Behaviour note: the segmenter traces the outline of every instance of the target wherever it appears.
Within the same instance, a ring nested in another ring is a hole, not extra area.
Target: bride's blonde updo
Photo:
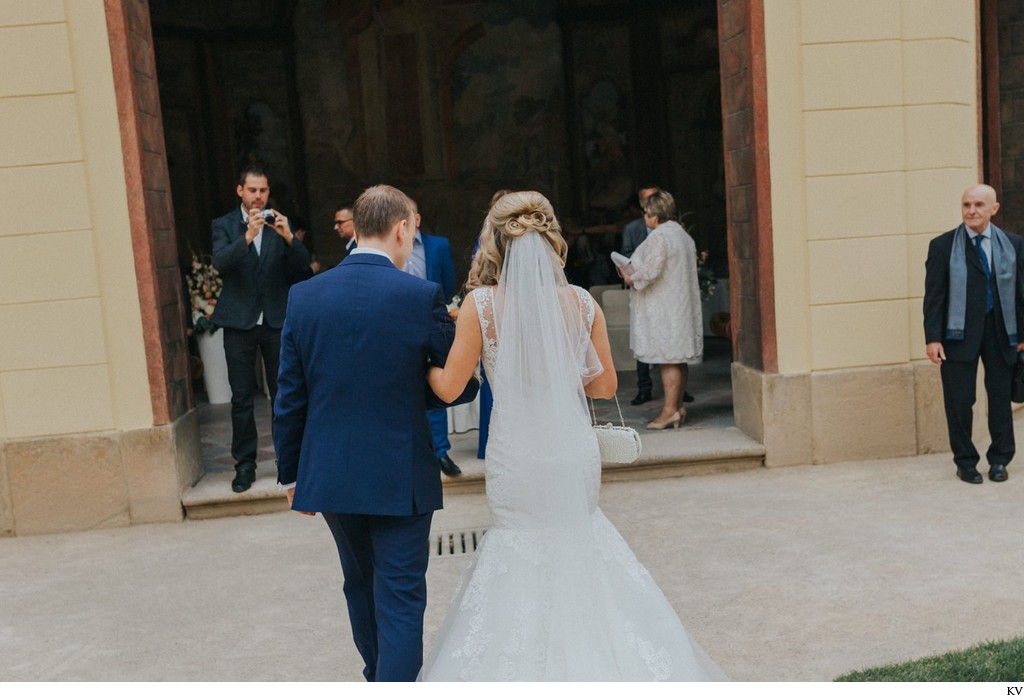
[[[561,227],[547,198],[537,191],[509,192],[494,202],[484,221],[480,236],[480,247],[471,267],[467,289],[471,290],[477,287],[495,285],[501,272],[506,246],[509,241],[519,237],[532,230],[540,234],[550,244],[564,268],[568,246],[561,233]]]

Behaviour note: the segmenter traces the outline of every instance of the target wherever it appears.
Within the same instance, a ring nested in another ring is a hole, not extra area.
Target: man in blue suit
[[[279,478],[293,509],[309,514],[321,512],[334,537],[344,573],[344,588],[354,640],[365,664],[364,675],[369,681],[413,681],[422,665],[422,637],[430,524],[433,512],[442,507],[442,489],[426,414],[427,408],[445,406],[429,390],[426,378],[429,363],[443,367],[454,338],[454,324],[447,312],[440,285],[401,272],[414,244],[415,220],[410,199],[393,187],[381,185],[367,189],[353,205],[359,246],[336,267],[292,287],[284,322],[274,426]],[[457,403],[473,400],[478,386],[473,379]]]
[[[241,202],[240,206],[212,222],[212,263],[221,275],[223,287],[211,320],[223,329],[223,340],[231,391],[232,451],[236,474],[231,487],[236,493],[250,489],[255,477],[258,438],[254,415],[254,399],[256,391],[256,359],[258,350],[263,358],[271,401],[275,396],[281,328],[284,320],[289,284],[306,277],[311,261],[310,255],[300,239],[293,234],[287,218],[275,209],[273,222],[267,222],[261,214],[268,204],[270,189],[265,172],[255,165],[247,167],[241,172],[236,192]]]
[[[413,199],[416,229],[412,252],[405,266],[405,271],[422,279],[426,279],[441,285],[446,303],[450,302],[455,292],[454,266],[449,242],[446,238],[422,233],[420,229],[421,216]],[[461,471],[448,454],[451,446],[448,437],[447,409],[429,410],[428,416],[440,469],[448,476],[455,477],[461,475]]]

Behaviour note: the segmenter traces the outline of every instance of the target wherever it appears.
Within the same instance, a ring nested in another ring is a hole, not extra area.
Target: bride
[[[612,398],[617,386],[603,313],[586,290],[567,284],[563,271],[567,247],[549,201],[537,192],[512,192],[495,201],[484,223],[471,282],[474,286],[459,314],[455,341],[444,369],[431,368],[429,382],[437,396],[449,401],[464,387],[481,357],[492,384],[494,401],[486,459],[487,498],[494,522],[456,586],[448,613],[420,675],[422,680],[510,681],[719,680],[724,676],[689,636],[668,601],[598,506],[601,471],[599,452],[584,397]]]

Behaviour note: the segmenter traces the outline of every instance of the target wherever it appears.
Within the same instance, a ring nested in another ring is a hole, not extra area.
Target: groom
[[[353,215],[359,246],[335,268],[291,288],[283,330],[278,388],[274,417],[274,441],[278,459],[278,476],[293,509],[308,514],[321,513],[335,538],[344,575],[344,589],[355,643],[365,663],[364,675],[368,681],[413,681],[422,665],[422,636],[429,532],[433,511],[442,508],[442,490],[426,410],[444,406],[429,390],[426,379],[428,363],[443,367],[454,338],[454,325],[446,309],[440,285],[403,273],[415,236],[415,217],[410,199],[394,187],[380,185],[367,189],[354,204]],[[474,379],[455,403],[471,401],[478,389]]]

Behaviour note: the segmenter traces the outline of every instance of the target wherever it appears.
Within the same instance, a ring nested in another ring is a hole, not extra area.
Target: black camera
[[[263,218],[266,223],[272,225],[275,221],[275,216],[274,212],[270,209],[265,209],[259,212],[259,216]]]

